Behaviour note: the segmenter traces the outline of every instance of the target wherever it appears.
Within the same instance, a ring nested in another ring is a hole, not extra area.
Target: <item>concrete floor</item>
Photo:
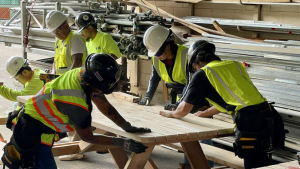
[[[95,152],[90,152],[85,154],[89,157],[89,159],[65,162],[58,160],[57,156],[55,159],[58,167],[58,168],[63,169],[83,169],[81,168],[90,169],[94,168],[101,169],[112,169],[117,168],[113,160],[109,154],[100,155]],[[158,168],[165,169],[177,169],[179,165],[177,164],[183,160],[183,154],[181,153],[157,146],[156,146],[151,156]],[[21,56],[21,50],[20,46],[15,46],[9,47],[5,46],[3,42],[0,42],[0,72],[2,72],[0,77],[0,81],[4,82],[5,85],[12,88],[14,87],[12,78],[10,79],[5,67],[6,61],[8,58],[14,55]],[[11,111],[13,106],[13,102],[7,100],[0,95],[0,116],[6,116]],[[5,126],[0,126],[0,130],[5,139],[9,140],[11,135],[11,131],[5,128]],[[36,60],[40,59],[45,58],[44,56],[36,55],[28,52],[28,59],[32,60]]]

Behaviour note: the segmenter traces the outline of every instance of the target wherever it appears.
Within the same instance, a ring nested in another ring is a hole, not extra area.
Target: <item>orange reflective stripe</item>
[[[51,144],[41,141],[41,143],[47,145],[52,146],[53,144],[53,140]]]
[[[77,106],[82,108],[89,112],[88,108],[83,106],[82,105],[71,102],[63,101],[58,99],[54,99],[53,102],[55,101],[59,101],[60,102],[69,104]]]
[[[36,98],[34,97],[32,98],[33,104],[33,105],[38,114],[50,125],[54,127],[56,131],[61,132],[60,129],[59,129],[47,118],[46,118],[44,114],[42,114],[36,102]],[[43,94],[44,91],[44,87],[42,92]]]
[[[73,127],[72,129],[68,124],[66,127],[69,131],[74,131]]]
[[[65,123],[61,118],[54,114],[54,113],[50,106],[45,99],[43,102],[45,106],[51,115],[55,118],[61,123],[64,124]]]

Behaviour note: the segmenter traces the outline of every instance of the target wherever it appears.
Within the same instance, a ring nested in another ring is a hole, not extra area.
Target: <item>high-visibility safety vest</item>
[[[261,95],[252,82],[245,68],[240,62],[225,60],[223,61],[213,61],[207,64],[205,67],[201,68],[205,73],[209,80],[212,85],[227,104],[231,105],[236,106],[235,111],[237,111],[243,108],[252,105],[256,105],[267,100]],[[211,100],[206,98],[209,102],[215,106],[219,111],[224,112],[228,112],[230,115],[232,112],[227,110]]]
[[[55,58],[54,56],[56,74],[61,75],[66,72],[70,70],[71,67],[73,62],[72,60],[71,51],[70,46],[71,48],[71,40],[76,36],[80,37],[85,43],[85,39],[80,35],[71,30],[66,39],[65,39],[63,43],[62,40],[56,39],[55,48]],[[84,65],[86,58],[87,54],[87,50],[85,48],[82,59],[82,65]]]
[[[167,83],[173,83],[178,82],[176,83],[186,84],[187,82],[186,76],[186,72],[187,56],[188,48],[182,45],[176,44],[178,45],[178,49],[177,52],[173,69],[172,74],[172,79],[170,78],[166,68],[165,64],[156,57],[152,57],[153,66],[160,77]],[[174,81],[171,80],[173,79]]]
[[[117,45],[115,40],[110,36],[112,35],[99,31],[98,31],[95,37],[86,42],[86,46],[87,48],[88,54],[97,53],[113,54],[118,58],[122,57],[121,56],[121,54],[120,50]]]
[[[61,76],[54,80],[46,84],[38,94],[27,101],[25,105],[25,113],[29,115],[33,118],[40,121],[45,125],[57,132],[63,133],[68,132],[74,131],[74,125],[69,124],[69,120],[68,116],[59,111],[59,107],[55,106],[55,102],[59,102],[64,104],[64,108],[68,109],[66,108],[69,106],[81,108],[89,111],[85,93],[80,85],[80,81],[79,74],[81,68],[77,68],[67,72]],[[53,136],[48,138],[44,137],[43,139],[43,134],[41,139],[43,144],[48,144],[52,145]]]

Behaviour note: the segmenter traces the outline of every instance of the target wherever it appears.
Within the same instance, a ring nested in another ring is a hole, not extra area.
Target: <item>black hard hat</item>
[[[104,94],[109,94],[114,91],[117,87],[118,86],[118,82],[121,76],[121,72],[117,63],[110,55],[102,53],[98,53],[100,54],[91,54],[87,57],[85,65],[86,71],[83,77],[83,80],[90,85],[98,89]]]
[[[191,44],[188,50],[188,71],[192,73],[194,73],[193,67],[192,66],[195,60],[197,55],[200,54],[205,54],[209,52],[215,52],[215,45],[204,40],[197,40],[199,41],[195,41],[192,45]]]
[[[78,31],[80,32],[84,29],[93,24],[96,24],[94,19],[93,15],[89,14],[91,13],[85,12],[81,12],[83,13],[78,14],[75,19],[75,23],[79,29]]]

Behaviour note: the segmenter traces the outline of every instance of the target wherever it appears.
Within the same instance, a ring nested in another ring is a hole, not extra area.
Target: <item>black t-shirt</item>
[[[87,128],[87,127],[91,126],[92,117],[90,112],[83,108],[75,105],[64,103],[57,101],[55,101],[55,104],[58,110],[69,117],[69,124],[71,124],[78,128],[83,129]]]
[[[227,104],[226,103],[209,81],[205,73],[202,69],[200,69],[193,75],[191,80],[189,84],[183,100],[188,103],[195,105],[199,104],[199,101],[204,100],[206,99],[204,98],[208,98],[219,105],[225,108]]]

